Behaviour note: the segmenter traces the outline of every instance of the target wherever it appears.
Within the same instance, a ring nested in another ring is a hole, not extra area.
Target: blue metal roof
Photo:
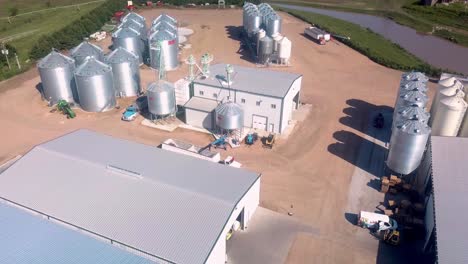
[[[152,261],[125,251],[105,242],[94,239],[78,232],[22,210],[0,202],[0,263],[5,264],[45,264],[56,263],[79,264],[87,263],[100,264],[155,264]]]

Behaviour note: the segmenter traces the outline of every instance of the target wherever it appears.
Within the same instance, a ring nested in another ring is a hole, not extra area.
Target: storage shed
[[[193,86],[191,92],[191,100],[185,105],[186,111],[186,123],[193,125],[211,129],[213,124],[208,121],[200,122],[200,115],[195,115],[193,120],[192,115],[195,111],[208,113],[214,105],[213,101],[220,103],[230,101],[239,105],[244,110],[244,127],[257,129],[275,133],[282,133],[286,128],[292,118],[292,112],[299,107],[299,103],[302,75],[280,71],[266,70],[233,65],[233,72],[228,84],[226,69],[226,64],[216,64],[209,67],[209,76],[205,78],[198,78],[193,81]],[[204,114],[205,120],[208,115]]]
[[[467,175],[468,167],[466,160],[468,156],[468,138],[435,136],[431,136],[430,147],[415,179],[414,186],[423,194],[427,194],[425,220],[426,232],[426,241],[424,247],[425,251],[434,253],[436,263],[447,264],[468,263],[468,252],[465,247],[468,245],[468,228],[465,223],[468,221],[468,214],[465,209],[468,201],[468,195],[466,191],[468,187],[468,179]]]
[[[79,130],[37,146],[0,175],[0,200],[15,202],[17,206],[43,216],[53,216],[55,222],[68,227],[77,229],[85,234],[158,263],[215,263],[224,264],[226,260],[226,239],[237,220],[243,230],[247,226],[259,203],[260,174],[259,174],[164,150],[158,148],[100,134],[87,130]]]

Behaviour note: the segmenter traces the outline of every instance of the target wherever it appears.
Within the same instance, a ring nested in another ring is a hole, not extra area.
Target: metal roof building
[[[210,66],[208,77],[194,79],[190,100],[185,104],[186,122],[191,125],[205,128],[210,130],[215,129],[213,123],[214,117],[212,111],[207,111],[214,105],[213,100],[218,103],[231,101],[240,105],[244,112],[244,127],[251,128],[274,133],[283,133],[292,118],[292,112],[299,107],[299,99],[302,79],[302,75],[293,73],[253,68],[233,65],[233,73],[230,75],[228,84],[226,64],[216,64]]]
[[[295,81],[303,76],[302,75],[280,71],[275,71],[241,66],[235,65],[234,68],[235,72],[233,76],[233,82],[230,88],[236,90],[255,94],[283,98],[287,93]],[[209,67],[210,73],[210,77],[203,79],[195,79],[193,83],[218,87],[221,86],[225,87],[226,85],[222,83],[225,82],[224,76],[226,75],[226,64],[215,64]]]
[[[86,130],[79,130],[72,133],[37,146],[0,175],[0,198],[53,218],[66,225],[71,225],[92,236],[103,240],[159,263],[225,263],[226,235],[237,218],[245,228],[259,202],[259,186],[260,178],[258,174],[163,150],[154,147],[115,138]]]
[[[429,153],[431,163],[428,177],[432,179],[432,192],[427,202],[425,219],[427,235],[426,244],[426,249],[432,249],[436,252],[437,263],[446,264],[468,263],[468,228],[466,224],[468,221],[468,191],[468,165],[467,161],[468,153],[468,138],[431,136],[431,147]]]
[[[54,223],[36,215],[31,214],[25,211],[5,203],[0,203],[0,246],[1,250],[0,259],[0,263],[7,264],[45,264],[56,263],[79,264],[87,263],[108,264],[122,263],[131,264],[148,264],[155,263],[145,258],[135,255],[113,246],[108,243],[94,239],[79,232]]]

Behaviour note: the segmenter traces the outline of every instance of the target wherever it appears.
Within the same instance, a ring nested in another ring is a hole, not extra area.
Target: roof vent
[[[141,174],[137,172],[132,171],[127,169],[122,168],[112,165],[107,165],[107,170],[120,174],[126,176],[128,176],[132,178],[138,179],[142,179],[143,178]]]

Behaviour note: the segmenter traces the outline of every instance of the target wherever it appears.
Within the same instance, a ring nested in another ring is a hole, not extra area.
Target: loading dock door
[[[252,128],[261,130],[266,131],[267,129],[267,117],[255,115],[252,115]]]

